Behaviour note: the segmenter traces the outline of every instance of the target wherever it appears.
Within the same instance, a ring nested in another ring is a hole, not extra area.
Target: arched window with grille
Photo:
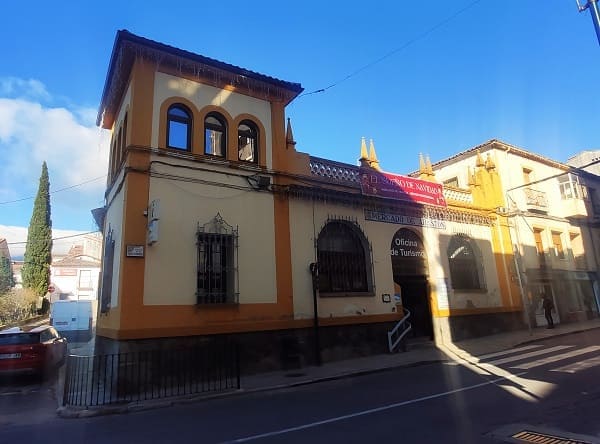
[[[370,262],[370,250],[366,239],[360,229],[350,222],[338,220],[328,221],[320,232],[317,243],[318,277],[320,296],[330,295],[335,296],[340,296],[344,293],[366,293],[371,291],[372,285]]]
[[[458,290],[485,290],[485,282],[483,268],[483,260],[480,251],[473,240],[465,236],[456,235],[451,238],[447,252],[449,264],[450,278],[453,289]]]
[[[256,163],[258,162],[258,131],[254,122],[247,120],[243,120],[238,127],[238,159],[241,161]]]
[[[192,115],[188,108],[181,104],[175,104],[170,106],[167,112],[167,148],[190,151],[192,144]]]
[[[204,121],[205,143],[205,154],[222,157],[226,157],[227,137],[227,127],[225,118],[221,114],[214,112],[210,112],[206,117]]]

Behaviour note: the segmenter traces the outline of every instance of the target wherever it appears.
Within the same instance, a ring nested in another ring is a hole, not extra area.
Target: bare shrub
[[[32,289],[11,289],[0,297],[0,325],[10,324],[24,320],[35,315],[38,298]]]

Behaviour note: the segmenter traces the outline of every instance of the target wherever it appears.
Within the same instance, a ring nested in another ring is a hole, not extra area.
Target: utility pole
[[[598,4],[598,0],[588,0],[583,6],[580,2],[580,0],[576,0],[578,7],[579,12],[582,12],[589,8],[591,14],[599,44],[600,44],[600,14]]]

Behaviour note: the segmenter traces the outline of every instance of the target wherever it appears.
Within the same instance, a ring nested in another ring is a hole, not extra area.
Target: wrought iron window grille
[[[239,303],[238,282],[238,229],[230,225],[218,213],[213,219],[202,226],[198,224],[197,237],[197,288],[196,297],[198,305],[223,304],[235,304]]]
[[[456,235],[451,239],[448,247],[447,254],[449,265],[450,277],[453,289],[458,290],[471,290],[486,291],[485,275],[483,268],[483,257],[477,245],[467,236],[461,233]]]
[[[315,240],[319,270],[319,278],[318,283],[321,296],[362,295],[372,295],[374,288],[372,274],[372,253],[370,245],[366,237],[360,228],[357,221],[351,218],[333,218],[329,217],[320,232],[319,237]]]

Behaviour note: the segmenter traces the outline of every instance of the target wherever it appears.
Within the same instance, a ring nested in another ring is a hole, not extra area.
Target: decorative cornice
[[[287,104],[303,91],[302,86],[298,83],[284,81],[171,46],[135,35],[122,29],[117,34],[112,52],[96,123],[104,128],[110,127],[120,101],[126,88],[133,64],[136,59],[146,60],[156,64],[156,70],[174,71],[183,77],[197,80],[202,83],[221,88],[233,89],[241,93],[264,100],[279,101]]]
[[[476,212],[418,204],[413,204],[402,202],[355,193],[341,191],[327,188],[303,186],[294,184],[275,190],[289,196],[299,198],[327,202],[331,202],[373,210],[382,211],[416,217],[425,217],[437,219],[445,221],[490,226],[493,220],[492,217],[480,214]]]

